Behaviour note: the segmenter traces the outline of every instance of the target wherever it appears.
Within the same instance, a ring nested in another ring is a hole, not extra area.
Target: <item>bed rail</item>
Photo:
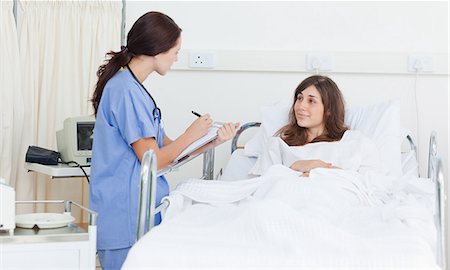
[[[418,162],[419,158],[418,160],[418,154],[417,147],[415,142],[410,134],[408,134],[407,133],[406,138],[408,142],[410,147],[410,151],[413,151],[415,155],[415,157]]]
[[[436,196],[435,201],[435,223],[437,231],[436,244],[436,255],[437,263],[442,269],[446,269],[446,264],[447,256],[445,248],[445,232],[446,228],[445,219],[445,206],[446,202],[445,187],[445,181],[444,177],[442,161],[438,156],[437,149],[437,145],[436,132],[432,131],[430,138],[429,148],[428,165],[428,177],[434,182],[435,186],[435,192]]]
[[[231,147],[231,153],[233,153],[236,149],[240,148],[244,148],[241,146],[237,146],[237,143],[240,136],[244,131],[250,128],[255,127],[260,127],[261,123],[259,122],[249,122],[244,124],[239,128],[239,129],[234,137],[233,136]]]
[[[144,154],[141,164],[140,179],[140,188],[138,208],[137,231],[137,239],[140,239],[146,232],[146,228],[151,229],[154,223],[154,214],[152,214],[152,210],[156,208],[156,200],[157,174],[157,161],[156,156],[153,150],[147,150]]]
[[[436,170],[436,158],[438,157],[437,154],[437,135],[435,131],[433,131],[430,136],[429,146],[428,163],[428,175],[427,173],[428,178],[431,178],[433,174]]]
[[[198,153],[178,162],[175,162],[158,171],[157,168],[157,160],[156,155],[152,149],[145,152],[141,163],[138,209],[137,226],[137,240],[141,238],[144,234],[154,227],[154,218],[156,214],[167,208],[169,204],[168,201],[163,201],[160,205],[156,206],[156,197],[157,177],[168,173],[174,170],[202,154],[203,154],[203,173],[201,179],[209,180],[213,178],[214,170],[214,148],[210,148],[202,152]]]

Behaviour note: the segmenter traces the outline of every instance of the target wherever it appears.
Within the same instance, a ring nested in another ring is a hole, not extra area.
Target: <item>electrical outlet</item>
[[[434,63],[433,58],[431,55],[423,54],[413,54],[408,56],[408,60],[407,67],[408,72],[433,72],[433,67]]]
[[[313,71],[317,70],[324,71],[329,71],[333,69],[334,61],[333,57],[329,54],[319,53],[310,53],[306,55],[306,70]]]
[[[214,68],[215,64],[215,54],[212,52],[190,52],[189,55],[189,67],[194,68]]]

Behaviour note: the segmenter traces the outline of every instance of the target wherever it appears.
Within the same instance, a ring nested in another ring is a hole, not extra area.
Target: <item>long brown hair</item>
[[[120,68],[128,64],[134,56],[144,55],[153,56],[167,51],[176,45],[176,43],[181,34],[181,30],[175,22],[168,16],[162,13],[152,11],[143,15],[134,23],[127,36],[127,46],[122,46],[121,51],[117,52],[111,51],[106,54],[110,58],[106,60],[106,63],[100,66],[97,72],[98,80],[91,101],[96,115],[102,94],[105,86],[108,82]]]
[[[289,146],[300,146],[309,143],[339,141],[348,128],[344,123],[345,113],[345,109],[344,100],[341,92],[335,82],[326,76],[315,75],[309,77],[302,81],[296,89],[294,94],[293,103],[289,113],[289,123],[278,131],[275,135],[279,135]],[[298,95],[309,86],[314,86],[320,94],[324,108],[323,122],[325,123],[324,133],[320,135],[308,143],[308,139],[307,128],[299,126],[295,117],[294,106],[297,100]]]

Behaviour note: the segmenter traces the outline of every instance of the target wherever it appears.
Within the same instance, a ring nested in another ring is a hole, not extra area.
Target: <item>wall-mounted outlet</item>
[[[423,54],[413,54],[408,56],[407,68],[408,72],[433,72],[433,58],[431,55]]]
[[[334,64],[334,60],[332,56],[333,55],[321,53],[310,53],[306,55],[306,70],[313,71],[317,70],[318,71],[328,71],[333,69]]]
[[[212,52],[190,52],[189,55],[189,67],[194,68],[214,68],[215,64],[215,54]]]

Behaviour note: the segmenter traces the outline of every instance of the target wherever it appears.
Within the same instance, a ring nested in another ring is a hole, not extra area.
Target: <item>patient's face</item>
[[[315,86],[310,86],[302,91],[297,97],[297,99],[294,105],[294,110],[296,119],[299,126],[311,129],[318,129],[323,131],[324,125],[323,118],[324,120],[324,107],[321,96],[319,92]]]

